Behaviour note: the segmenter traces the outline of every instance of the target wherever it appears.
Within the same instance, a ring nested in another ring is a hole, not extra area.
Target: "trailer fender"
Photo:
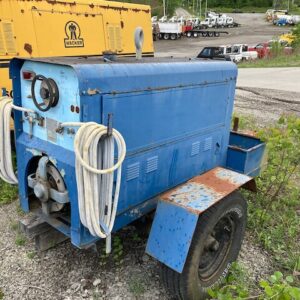
[[[210,207],[227,196],[240,187],[253,180],[251,177],[223,168],[217,167],[201,175],[195,177],[185,183],[174,188],[160,196],[146,248],[146,253],[155,258],[172,269],[180,273],[183,271],[184,266],[193,237],[199,216]]]

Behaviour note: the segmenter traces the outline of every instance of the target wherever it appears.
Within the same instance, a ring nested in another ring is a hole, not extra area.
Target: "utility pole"
[[[206,0],[205,13],[205,18],[207,15],[207,0]]]
[[[165,1],[167,0],[163,0],[163,4],[164,16],[166,16],[166,5]]]
[[[200,20],[201,22],[202,9],[202,0],[198,0],[200,1]]]

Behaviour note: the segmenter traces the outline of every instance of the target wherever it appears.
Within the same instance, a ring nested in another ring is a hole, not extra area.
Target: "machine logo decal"
[[[76,22],[72,21],[68,21],[65,26],[65,30],[66,38],[64,39],[65,47],[65,48],[69,48],[84,47],[84,40],[85,39],[81,38],[81,31],[79,26]]]

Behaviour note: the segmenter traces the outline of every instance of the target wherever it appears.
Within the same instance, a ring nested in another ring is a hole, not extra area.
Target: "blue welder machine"
[[[12,108],[14,112],[19,192],[21,206],[26,213],[30,211],[72,240],[72,244],[80,248],[87,248],[101,238],[105,238],[108,253],[112,233],[155,210],[155,214],[146,248],[147,253],[162,263],[164,279],[171,290],[179,299],[202,299],[207,290],[227,274],[231,262],[235,260],[240,248],[246,224],[246,203],[240,193],[236,191],[239,187],[254,188],[253,176],[259,173],[265,145],[258,138],[230,131],[237,74],[237,67],[231,62],[207,62],[203,61],[121,58],[114,61],[91,58],[72,58],[13,60],[10,71],[13,79],[14,98]]]

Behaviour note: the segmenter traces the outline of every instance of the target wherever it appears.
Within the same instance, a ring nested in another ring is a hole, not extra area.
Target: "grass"
[[[18,232],[15,239],[15,243],[17,246],[21,246],[25,245],[26,241],[26,240],[23,234],[19,233]]]
[[[300,184],[300,118],[295,116],[282,116],[275,125],[271,125],[262,129],[257,128],[251,117],[240,117],[240,128],[258,132],[259,137],[267,141],[268,155],[268,163],[260,177],[256,178],[258,193],[243,192],[245,197],[248,201],[248,229],[256,240],[269,254],[273,261],[273,266],[278,270],[273,275],[258,282],[249,282],[249,276],[240,264],[234,263],[224,285],[216,288],[209,292],[212,298],[221,300],[264,299],[280,300],[285,299],[300,299],[300,278],[296,278],[300,271]]]
[[[133,277],[132,277],[128,283],[129,287],[129,291],[134,295],[134,297],[138,299],[139,297],[145,293],[145,284],[144,279],[140,277],[135,276]]]
[[[34,251],[29,251],[31,252],[27,252],[27,254],[26,254],[29,259],[33,259],[36,255],[36,252]]]
[[[292,273],[294,271],[300,272],[300,197],[300,187],[299,183],[300,177],[300,118],[295,116],[282,116],[276,124],[262,130],[257,129],[253,123],[251,128],[247,128],[258,132],[259,136],[267,142],[268,158],[268,163],[261,176],[256,179],[258,190],[257,194],[249,193],[245,193],[245,197],[249,200],[249,213],[248,222],[249,228],[260,244],[271,254],[274,263],[280,270]]]
[[[10,203],[16,199],[17,197],[18,190],[16,186],[13,186],[7,183],[6,183],[0,179],[0,192],[1,190],[0,197],[0,205],[2,205]]]
[[[300,53],[295,53],[297,54],[287,55],[280,55],[276,57],[272,58],[269,58],[259,59],[251,61],[243,62],[238,65],[239,68],[259,68],[290,67],[300,67]]]

